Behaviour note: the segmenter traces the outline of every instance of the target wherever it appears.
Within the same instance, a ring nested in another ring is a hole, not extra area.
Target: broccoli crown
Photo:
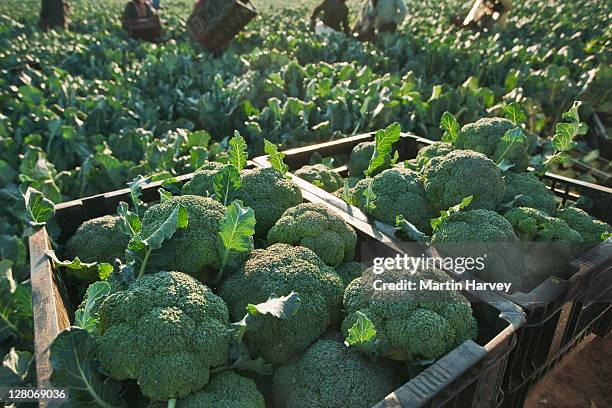
[[[100,334],[97,338],[97,349],[100,362],[113,378],[120,380],[136,379],[144,395],[153,400],[164,400],[183,397],[204,387],[209,382],[209,368],[224,364],[229,357],[228,310],[226,304],[207,287],[186,274],[178,272],[160,272],[140,277],[126,289],[109,295],[102,303],[99,310],[100,324]]]
[[[513,202],[513,206],[518,207],[528,207],[537,209],[542,211],[549,215],[553,215],[557,205],[555,195],[534,175],[530,173],[523,173],[507,172],[504,177],[506,188],[503,203]]]
[[[510,120],[499,118],[484,118],[473,123],[463,126],[454,143],[455,149],[470,150],[476,151],[486,155],[497,163],[502,157],[509,146],[501,139],[507,131],[517,127]],[[527,143],[515,143],[505,155],[504,158],[515,165],[512,168],[513,171],[524,172],[528,167],[530,162]]]
[[[402,215],[423,232],[431,231],[430,223],[433,213],[425,196],[425,190],[422,181],[417,173],[409,169],[396,167],[386,170],[372,178],[359,181],[353,190],[353,197],[355,204],[369,214],[382,221],[395,225],[397,215]],[[367,206],[365,194],[370,184],[375,196],[372,202],[373,208]]]
[[[79,227],[75,233],[68,241],[65,248],[66,255],[70,260],[78,256],[81,261],[89,263],[96,262],[104,262],[113,264],[115,259],[123,259],[127,247],[130,239],[120,231],[120,217],[116,215],[108,215],[86,221]]]
[[[195,172],[191,180],[186,183],[183,187],[182,192],[183,195],[190,195],[211,196],[214,192],[214,185],[213,183],[215,175],[225,166],[221,163],[215,162],[207,162]]]
[[[323,204],[302,203],[285,211],[282,216],[269,231],[267,236],[269,244],[282,243],[293,245],[300,245],[310,249],[316,254],[327,264],[333,266],[353,259],[357,242],[357,235],[353,228],[344,221],[341,216],[333,212]]]
[[[564,220],[549,216],[537,209],[525,207],[518,207],[510,210],[503,215],[510,223],[513,227],[515,232],[521,241],[528,242],[562,242],[577,243],[582,242],[582,238],[580,234],[569,226]]]
[[[217,201],[204,197],[191,195],[177,196],[153,206],[146,211],[142,223],[142,231],[145,239],[161,226],[177,205],[184,205],[188,215],[188,225],[186,229],[177,230],[172,238],[164,242],[160,255],[151,257],[150,264],[161,270],[174,270],[184,272],[205,282],[213,271],[217,270],[220,266],[221,260],[218,249],[222,246],[218,233],[220,221],[224,216],[225,207]],[[228,270],[234,270],[248,257],[248,252],[231,256]]]
[[[264,399],[253,380],[249,378],[243,377],[232,371],[224,371],[217,374],[213,375],[207,385],[200,391],[178,400],[176,404],[176,408],[203,408],[207,407],[222,408],[265,408],[265,404]],[[166,405],[157,404],[159,408],[165,408]]]
[[[360,143],[353,148],[347,165],[348,169],[348,173],[350,177],[358,178],[362,178],[366,175],[364,173],[369,166],[369,163],[373,155],[375,148],[375,142],[364,142]],[[379,173],[390,165],[391,161],[390,156],[385,159],[384,165],[375,170],[370,176],[372,176]]]
[[[513,289],[519,290],[522,286],[524,279],[524,268],[520,254],[520,245],[511,224],[503,217],[495,212],[481,209],[480,210],[462,211],[453,214],[440,225],[432,237],[431,242],[442,256],[475,258],[487,256],[484,268],[474,271],[475,275],[488,282],[507,282],[513,284]]]
[[[562,220],[566,222],[568,226],[579,233],[582,237],[584,242],[590,245],[594,245],[600,242],[602,236],[605,232],[612,233],[612,227],[606,223],[595,219],[590,216],[583,210],[573,207],[567,207],[557,211],[556,215]]]
[[[474,196],[469,208],[495,210],[500,204],[505,192],[505,186],[500,169],[489,159],[481,153],[463,150],[456,150],[442,157],[432,159],[425,171],[426,180],[424,184],[426,196],[429,201],[438,211],[445,210],[452,206],[459,204],[465,197]]]
[[[302,196],[300,188],[289,180],[283,178],[282,175],[272,168],[258,168],[250,170],[244,170],[241,175],[241,186],[236,197],[242,200],[245,205],[251,207],[254,211],[257,222],[256,225],[256,234],[263,237],[287,209],[302,203]]]
[[[452,145],[448,143],[442,142],[435,142],[423,148],[418,151],[415,161],[416,166],[421,169],[427,166],[430,160],[435,157],[439,157],[444,156],[452,151],[453,149]]]
[[[475,338],[477,334],[477,323],[472,313],[471,304],[460,292],[450,290],[446,291],[422,290],[401,291],[389,290],[376,290],[373,285],[374,281],[382,278],[385,282],[398,282],[402,280],[413,282],[419,287],[419,282],[429,280],[441,283],[451,281],[444,273],[434,269],[417,268],[413,275],[412,265],[407,269],[386,269],[383,276],[367,272],[363,276],[352,281],[344,292],[344,305],[347,316],[341,326],[345,335],[357,320],[356,312],[360,311],[368,317],[376,326],[379,352],[384,356],[398,360],[413,361],[436,359],[441,357],[466,340]]]
[[[284,366],[278,368],[273,378],[273,397],[275,406],[279,408],[292,407],[303,407],[314,408],[333,407],[340,408],[371,407],[383,399],[399,385],[395,374],[390,364],[380,359],[375,362],[349,349],[340,341],[332,339],[321,339],[309,348],[303,355]]]
[[[343,181],[341,176],[335,171],[322,164],[317,164],[313,165],[308,165],[301,168],[294,172],[295,175],[331,193],[339,189],[343,186]]]
[[[253,251],[243,269],[221,283],[218,294],[228,303],[231,319],[238,320],[244,316],[247,304],[257,304],[266,301],[270,295],[284,296],[293,291],[297,292],[301,300],[301,304],[295,314],[286,319],[280,319],[267,315],[260,315],[256,317],[261,325],[258,330],[245,332],[245,343],[252,353],[276,364],[284,364],[295,354],[304,350],[325,331],[328,326],[339,319],[342,299],[342,279],[312,251],[303,247],[294,247],[282,243],[272,245],[266,249]]]
[[[366,269],[364,265],[359,262],[349,262],[340,265],[335,268],[336,272],[342,279],[345,287],[353,280],[363,275],[363,273]]]

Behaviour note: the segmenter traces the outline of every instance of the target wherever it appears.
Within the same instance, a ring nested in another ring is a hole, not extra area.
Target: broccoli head
[[[582,242],[582,238],[580,234],[569,226],[564,220],[549,216],[537,209],[525,207],[512,208],[503,215],[509,221],[520,240],[526,242],[560,242],[577,243]]]
[[[303,247],[294,247],[282,243],[272,245],[265,250],[254,250],[242,270],[225,279],[220,286],[218,294],[228,303],[231,319],[238,320],[243,317],[247,304],[257,304],[267,301],[270,295],[285,296],[294,291],[298,293],[301,303],[295,314],[286,319],[278,319],[269,315],[260,315],[256,317],[261,328],[255,331],[247,331],[244,338],[246,345],[253,354],[276,364],[286,363],[293,355],[304,350],[326,330],[328,326],[339,319],[342,299],[343,286],[341,278],[312,251]]]
[[[431,238],[431,243],[443,257],[468,257],[472,258],[485,257],[484,268],[473,271],[474,275],[488,282],[504,282],[512,283],[515,291],[522,287],[524,276],[524,268],[520,255],[520,243],[510,223],[502,216],[492,211],[479,209],[481,210],[461,211],[453,214],[442,222]]]
[[[440,283],[452,281],[444,273],[434,269],[413,268],[410,264],[407,269],[386,269],[383,275],[376,275],[367,271],[363,276],[352,281],[347,287],[344,294],[344,305],[347,316],[341,326],[345,335],[357,320],[357,312],[363,312],[372,322],[377,329],[378,351],[381,355],[398,360],[415,362],[425,360],[438,359],[468,339],[475,339],[477,334],[477,323],[472,311],[470,302],[459,292],[451,290],[416,290],[402,291],[380,288],[376,289],[375,283],[379,280],[385,283],[394,283],[402,281],[415,282],[417,289],[421,281],[431,281]]]
[[[431,231],[430,223],[433,213],[425,196],[424,186],[419,174],[409,169],[396,167],[386,170],[372,178],[359,181],[353,190],[353,199],[356,205],[367,213],[380,220],[395,226],[397,216],[402,215],[423,232]],[[373,206],[368,207],[365,193],[368,189],[370,184],[375,197],[372,201]]]
[[[257,222],[255,229],[258,236],[264,236],[287,209],[302,203],[301,189],[291,181],[286,179],[278,172],[272,168],[258,168],[250,170],[244,170],[241,175],[241,186],[236,197],[243,201],[244,205],[251,207],[254,211]]]
[[[133,379],[137,381],[144,395],[153,400],[166,400],[183,397],[204,387],[209,382],[209,368],[224,364],[229,357],[230,336],[228,332],[229,319],[227,305],[207,287],[186,274],[178,272],[159,272],[140,277],[125,290],[116,292],[105,298],[99,309],[100,333],[97,339],[97,350],[100,362],[113,378],[120,380]]]
[[[66,255],[70,260],[78,256],[81,261],[89,263],[98,262],[104,262],[113,264],[115,259],[123,259],[127,247],[130,239],[120,231],[120,217],[116,215],[108,215],[86,221],[79,227],[75,233],[68,241],[65,249]]]
[[[497,163],[502,157],[514,165],[511,169],[514,171],[523,172],[527,170],[530,162],[527,143],[516,143],[510,147],[510,150],[506,153],[508,146],[502,139],[507,131],[517,127],[514,123],[507,119],[499,118],[484,118],[462,127],[454,143],[456,149],[477,151],[484,154]]]
[[[452,145],[448,143],[442,142],[435,142],[423,148],[418,151],[415,161],[415,165],[420,169],[426,167],[431,159],[435,157],[439,157],[444,156],[452,151],[453,149]]]
[[[208,197],[214,195],[214,178],[217,173],[219,173],[224,166],[222,163],[214,162],[207,162],[197,170],[195,172],[191,180],[190,180],[183,186],[182,193],[184,195],[198,195]]]
[[[296,176],[305,180],[331,193],[339,189],[343,186],[343,181],[341,176],[333,170],[322,164],[316,164],[314,165],[308,165],[301,168],[294,172]]]
[[[506,188],[503,203],[513,202],[513,206],[518,207],[528,207],[537,209],[542,211],[549,215],[553,215],[557,205],[555,195],[534,175],[530,173],[523,173],[507,172],[504,177]]]
[[[375,142],[364,142],[360,143],[353,148],[347,165],[348,169],[348,173],[350,177],[358,178],[362,178],[366,175],[364,173],[369,166],[369,163],[373,155],[375,148]],[[391,160],[388,156],[385,160],[384,165],[377,168],[371,176],[376,174],[389,167]]]
[[[350,262],[339,265],[335,268],[336,272],[342,279],[345,287],[353,280],[361,276],[366,269],[362,263],[358,262]]]
[[[606,223],[592,218],[589,214],[582,210],[574,207],[567,207],[557,211],[556,216],[567,223],[569,227],[578,232],[582,236],[584,243],[590,246],[595,245],[601,241],[602,234],[606,233],[612,233],[612,227]]]
[[[197,392],[180,399],[176,403],[176,408],[203,408],[207,407],[222,408],[265,408],[265,402],[255,383],[252,379],[244,377],[232,371],[223,371],[213,375],[207,385],[201,390]],[[150,408],[166,408],[167,404],[158,403],[154,405]]]
[[[334,266],[346,261],[350,261],[354,258],[357,241],[357,235],[353,228],[344,221],[342,217],[332,211],[323,204],[303,203],[295,207],[289,208],[269,231],[267,236],[269,244],[282,243],[293,245],[300,245],[310,249],[322,259],[326,264]]]
[[[482,209],[495,210],[500,204],[505,192],[505,186],[500,169],[491,160],[481,153],[463,150],[456,150],[442,157],[433,158],[425,170],[425,181],[424,185],[427,198],[437,211],[442,211],[460,203],[465,197],[474,196],[469,207],[471,209]]]
[[[181,205],[186,209],[189,221],[187,228],[176,231],[172,238],[164,242],[159,256],[153,256],[149,263],[160,270],[174,270],[184,272],[205,282],[221,267],[221,258],[218,250],[223,245],[218,234],[220,222],[225,213],[225,208],[221,203],[209,198],[191,195],[173,197],[148,209],[145,213],[142,222],[142,232],[144,239],[157,230],[172,212],[177,205]],[[243,253],[230,255],[228,270],[234,270],[243,263],[248,255],[248,251]]]
[[[390,363],[381,359],[373,361],[349,349],[340,341],[333,339],[321,339],[309,348],[303,355],[284,366],[278,368],[273,378],[273,385],[272,389],[275,406],[279,408],[300,407],[316,408],[329,407],[343,408],[370,407],[382,400],[398,386],[398,379]]]

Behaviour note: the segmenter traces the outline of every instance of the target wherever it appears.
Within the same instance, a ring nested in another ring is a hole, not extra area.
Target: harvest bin
[[[572,263],[573,275],[567,279],[551,277],[528,293],[517,292],[511,295],[499,293],[521,307],[527,315],[526,325],[519,330],[517,346],[510,357],[504,383],[504,389],[511,393],[535,378],[539,378],[562,360],[569,351],[592,333],[603,336],[610,331],[612,305],[609,301],[612,297],[612,240],[611,238]],[[612,189],[547,173],[542,180],[564,203],[574,203],[581,197],[588,197],[594,206],[588,212],[612,224]],[[362,142],[374,140],[374,132],[334,141],[285,151],[285,162],[289,167],[289,171],[294,171],[308,164],[313,153],[326,157],[343,155],[348,157],[353,147]],[[396,241],[395,246],[407,248],[395,234],[395,228],[368,216],[356,207],[348,205],[339,198],[304,180],[295,178],[300,187],[313,193],[327,202],[351,214],[355,218],[369,222]],[[407,160],[415,157],[419,149],[434,142],[409,133],[404,133],[395,145],[400,160]],[[258,165],[269,166],[266,155],[253,159]],[[346,165],[335,169],[343,176],[347,175]],[[609,302],[592,302],[599,299]]]
[[[509,355],[516,343],[517,330],[525,324],[523,312],[512,303],[492,292],[464,293],[473,303],[474,312],[479,322],[479,337],[476,342],[467,341],[429,367],[375,406],[380,407],[441,407],[497,407],[501,401],[502,395],[500,389],[501,383]],[[54,269],[45,252],[50,246],[50,240],[44,226],[29,238],[35,339],[35,352],[39,387],[49,386],[50,371],[48,347],[60,331],[70,325],[78,299],[70,299],[65,289],[64,274]],[[57,205],[55,218],[62,230],[59,242],[64,242],[84,220],[115,212],[119,201],[129,201],[129,189],[117,191]],[[326,204],[330,209],[343,217],[358,233],[358,256],[365,264],[375,256],[395,256],[399,250],[394,241],[371,225]],[[151,202],[158,200],[158,190],[161,185],[158,181],[142,188],[142,201]],[[302,190],[305,202],[326,203],[307,190]],[[182,182],[190,179],[191,175],[179,177]]]

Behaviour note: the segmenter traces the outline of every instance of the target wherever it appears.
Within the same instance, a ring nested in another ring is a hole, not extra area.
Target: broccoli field
[[[507,28],[480,32],[454,27],[452,19],[469,11],[469,1],[407,2],[407,16],[396,32],[381,33],[366,43],[341,33],[316,36],[308,19],[318,1],[255,0],[258,14],[221,53],[212,53],[192,40],[186,24],[194,3],[187,0],[162,0],[159,13],[164,31],[158,43],[130,39],[120,20],[126,0],[70,1],[69,30],[42,30],[37,26],[40,1],[3,0],[0,4],[0,339],[0,388],[36,387],[40,377],[50,386],[70,390],[64,406],[200,408],[371,407],[470,341],[482,347],[501,331],[492,299],[460,289],[413,292],[372,289],[380,275],[387,282],[446,282],[459,276],[447,267],[428,267],[415,263],[377,273],[374,258],[388,256],[367,250],[377,235],[365,237],[361,226],[382,232],[401,248],[425,248],[449,260],[489,254],[487,266],[472,275],[478,282],[513,284],[509,293],[493,293],[511,304],[550,280],[568,281],[576,269],[570,262],[599,250],[605,266],[612,262],[612,135],[612,11],[607,1],[575,0],[513,2]],[[37,376],[36,310],[44,309],[31,274],[42,263],[52,266],[55,303],[65,306],[69,327],[49,337],[48,371]],[[372,137],[339,154],[310,154],[295,169],[286,150],[337,141],[372,132]],[[79,214],[61,203],[124,189],[126,193],[96,202],[99,208]],[[609,279],[601,284],[601,296],[582,299],[603,302],[602,319],[610,315]],[[406,135],[428,141],[409,157],[402,157]],[[43,230],[50,244],[33,260],[32,238]],[[552,174],[576,181],[567,191],[549,181]],[[352,27],[364,2],[348,0]],[[511,377],[501,369],[494,400]],[[590,185],[598,191],[597,199],[583,194]],[[6,406],[27,407],[35,403],[10,401]]]

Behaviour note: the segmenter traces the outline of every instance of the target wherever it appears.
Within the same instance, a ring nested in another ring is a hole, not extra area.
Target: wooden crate
[[[464,293],[472,302],[479,321],[479,337],[477,341],[467,341],[437,361],[417,376],[385,398],[375,407],[440,407],[473,406],[496,407],[502,397],[500,387],[509,355],[516,342],[516,332],[524,323],[524,315],[520,308],[492,292]],[[29,238],[35,338],[35,352],[39,387],[50,386],[49,346],[60,331],[69,326],[78,300],[69,298],[66,293],[63,273],[54,269],[45,252],[50,246],[47,230],[43,227]],[[56,219],[63,230],[59,242],[65,241],[84,220],[115,212],[119,201],[129,201],[129,188],[56,205]],[[323,204],[347,221],[358,234],[358,258],[367,265],[374,256],[394,256],[401,251],[394,240],[370,224],[352,216],[328,204],[310,191],[302,190],[304,201]],[[161,182],[143,186],[143,202],[156,202]],[[179,177],[183,183],[191,178],[191,174]]]
[[[122,24],[124,28],[128,33],[129,36],[133,38],[151,42],[155,41],[162,35],[162,29],[160,19],[156,14],[150,17],[131,19],[123,19]]]

